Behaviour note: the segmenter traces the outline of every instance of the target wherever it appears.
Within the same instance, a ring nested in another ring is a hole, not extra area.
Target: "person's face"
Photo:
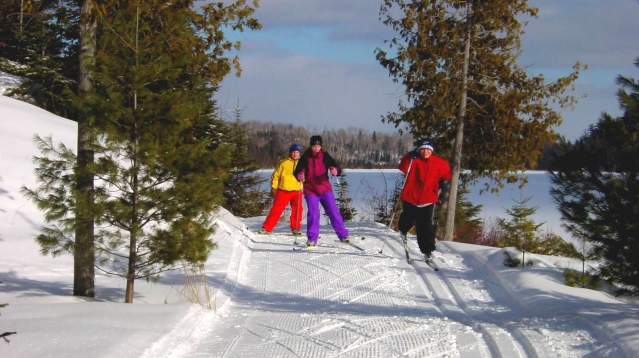
[[[298,151],[294,151],[290,153],[290,155],[291,159],[295,160],[299,160],[301,156],[301,153]]]
[[[311,146],[311,149],[313,153],[317,153],[320,152],[321,148],[322,148],[321,145],[317,144],[315,144]]]
[[[432,154],[432,150],[427,148],[422,148],[418,150],[421,157],[425,159],[429,158]]]

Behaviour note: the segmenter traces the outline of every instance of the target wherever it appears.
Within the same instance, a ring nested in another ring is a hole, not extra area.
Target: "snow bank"
[[[626,302],[606,292],[589,289],[568,286],[564,284],[563,271],[567,268],[581,270],[581,261],[575,259],[526,253],[526,258],[531,260],[536,264],[522,268],[512,268],[504,266],[504,254],[507,249],[503,249],[458,243],[445,243],[463,255],[465,261],[477,264],[472,268],[482,273],[486,280],[495,282],[504,288],[508,296],[528,315],[537,319],[573,319],[579,322],[578,326],[588,330],[600,340],[613,342],[619,350],[628,357],[639,356],[639,305]]]
[[[8,97],[0,96],[0,249],[1,265],[5,267],[19,268],[23,272],[37,272],[56,271],[68,266],[68,260],[64,259],[60,260],[42,259],[39,254],[39,249],[34,239],[43,220],[42,215],[35,205],[24,197],[20,192],[21,186],[34,187],[36,183],[32,158],[39,153],[33,141],[35,135],[46,137],[51,136],[55,142],[62,142],[75,151],[77,126],[75,122],[62,118],[33,105]]]

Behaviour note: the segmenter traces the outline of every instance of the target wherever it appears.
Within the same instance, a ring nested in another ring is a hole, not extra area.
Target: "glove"
[[[410,152],[409,153],[412,159],[416,159],[417,158],[419,154],[418,155],[418,150],[416,149]]]
[[[338,173],[337,168],[333,167],[331,167],[330,166],[329,171],[332,176],[337,176]]]
[[[277,189],[272,189],[271,192],[272,197],[275,197],[277,192]]]
[[[437,205],[440,206],[447,202],[448,200],[448,193],[446,192],[447,193],[441,192],[439,196],[437,201]]]
[[[449,190],[450,188],[450,183],[447,181],[440,181],[439,184],[440,190],[438,199],[437,204],[440,205],[448,201]]]
[[[296,178],[297,178],[298,181],[303,182],[305,181],[305,176],[304,172],[299,172],[301,173],[298,173]]]

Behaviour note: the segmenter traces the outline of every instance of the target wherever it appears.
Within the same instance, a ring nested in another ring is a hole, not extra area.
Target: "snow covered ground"
[[[242,239],[248,259],[236,285],[229,294],[232,302],[215,318],[202,323],[196,338],[188,341],[168,340],[163,347],[156,347],[156,352],[165,352],[162,357],[527,357],[634,357],[639,355],[639,306],[623,302],[601,292],[566,287],[561,282],[561,266],[576,264],[570,260],[555,258],[552,265],[544,264],[522,270],[503,267],[503,250],[456,243],[439,243],[435,258],[441,270],[437,273],[419,261],[407,264],[395,236],[376,224],[357,223],[350,226],[352,240],[366,250],[363,252],[338,242],[329,227],[323,227],[319,247],[313,251],[294,250],[293,238],[282,228],[271,235],[261,236],[250,233]],[[253,232],[261,225],[261,218],[244,220]],[[419,257],[415,241],[410,241],[412,255]],[[389,241],[383,255],[377,254],[385,239]]]
[[[255,232],[264,218],[238,219],[222,209],[218,213],[214,238],[218,245],[204,268],[205,280],[210,291],[212,311],[193,303],[191,287],[185,286],[183,272],[168,273],[158,282],[137,282],[135,304],[123,304],[124,280],[98,274],[96,300],[71,297],[72,259],[67,256],[53,258],[41,256],[34,239],[43,216],[19,192],[21,185],[34,186],[32,156],[36,153],[31,139],[35,133],[50,135],[74,148],[76,124],[27,104],[0,95],[0,279],[0,303],[11,304],[0,311],[0,332],[18,331],[9,344],[0,341],[0,357],[418,357],[639,357],[639,305],[596,291],[564,286],[562,275],[563,267],[578,267],[579,263],[569,259],[530,255],[539,263],[524,269],[503,267],[503,249],[440,242],[435,257],[441,271],[435,272],[420,261],[407,264],[396,236],[378,224],[362,222],[350,223],[351,239],[365,251],[339,243],[327,224],[322,227],[320,246],[315,251],[294,250],[294,238],[287,234],[285,219],[273,235],[258,236]],[[410,239],[411,255],[418,257],[416,242]],[[383,254],[377,252],[386,243]]]

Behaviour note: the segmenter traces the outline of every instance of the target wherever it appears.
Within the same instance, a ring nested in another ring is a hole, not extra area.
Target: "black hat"
[[[314,135],[316,136],[312,136],[310,140],[310,144],[311,146],[314,145],[319,144],[317,145],[322,145],[322,137],[318,135]]]
[[[418,149],[424,148],[429,149],[432,151],[434,151],[434,145],[431,139],[419,139],[414,142],[415,147]]]
[[[429,149],[432,151],[434,151],[434,147],[431,141],[429,140],[423,140],[419,145],[418,149],[423,149],[421,148]]]

